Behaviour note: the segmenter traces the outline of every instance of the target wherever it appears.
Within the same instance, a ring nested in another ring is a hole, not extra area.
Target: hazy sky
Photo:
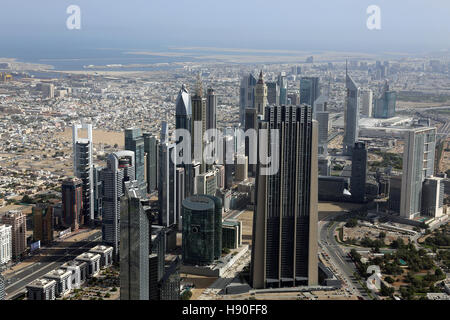
[[[412,51],[419,52],[446,49],[450,48],[450,0],[444,0],[236,0],[87,0],[2,0],[0,7],[0,56],[10,56],[15,52],[21,52],[45,54],[57,51],[72,51],[80,48],[159,49],[174,46],[208,46],[232,48],[318,50],[381,52],[385,51],[396,52]],[[371,31],[366,28],[366,9],[373,3],[381,8],[381,31]],[[67,30],[66,25],[66,9],[71,3],[81,7],[81,30]]]

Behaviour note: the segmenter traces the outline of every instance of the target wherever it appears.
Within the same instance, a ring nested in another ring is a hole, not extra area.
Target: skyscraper
[[[191,134],[191,140],[192,138],[192,133],[194,129],[192,121],[192,108],[191,97],[186,88],[184,84],[179,92],[176,101],[176,129],[183,129],[189,131]],[[181,164],[177,166],[184,168],[185,172],[185,184],[184,191],[186,195],[191,195],[193,186],[192,183],[192,175],[191,162],[187,163]],[[179,143],[182,141],[182,137],[176,137],[176,142]],[[193,149],[191,150],[190,158],[192,162]],[[191,149],[193,145],[193,141],[191,141]]]
[[[191,132],[192,146],[192,151],[194,155],[194,159],[200,162],[201,166],[200,168],[201,172],[205,172],[205,163],[203,159],[204,142],[203,139],[206,129],[206,100],[203,96],[203,92],[202,81],[199,74],[197,79],[196,90],[195,94],[192,98],[192,112],[193,128]]]
[[[373,94],[372,90],[368,89],[366,89],[361,91],[361,102],[362,106],[361,114],[365,117],[372,117],[373,110]]]
[[[206,130],[210,129],[214,129],[217,128],[216,110],[217,108],[217,96],[215,93],[214,89],[210,88],[208,88],[207,93],[207,98],[206,119]]]
[[[422,193],[422,189],[424,180],[432,176],[434,172],[434,161],[436,142],[436,128],[427,127],[425,128],[418,128],[409,130],[406,134],[406,138],[403,156],[403,169],[400,204],[400,216],[407,219],[411,219],[419,215],[421,211]]]
[[[279,86],[277,82],[267,82],[267,102],[268,104],[272,104],[279,105],[280,94],[280,90]]]
[[[149,263],[150,223],[144,208],[139,197],[139,192],[138,183],[129,181],[125,183],[125,194],[121,197],[120,204],[120,300],[149,300]]]
[[[75,178],[68,178],[63,181],[61,190],[62,194],[62,224],[67,228],[71,228],[73,232],[78,230],[83,203],[82,202],[82,187],[83,183],[81,179]]]
[[[175,205],[177,226],[178,227],[178,231],[181,231],[181,226],[182,206],[182,202],[185,198],[185,172],[184,168],[176,168],[176,201]]]
[[[254,106],[255,88],[257,80],[251,73],[244,76],[241,81],[240,88],[240,123],[243,128],[245,125],[245,110],[250,107],[253,108]]]
[[[374,113],[374,118],[391,118],[395,116],[396,102],[396,92],[389,89],[387,81],[384,86],[381,95],[375,100]]]
[[[27,248],[26,233],[27,233],[26,222],[26,215],[22,211],[18,210],[10,210],[1,218],[0,222],[11,226],[12,238],[12,258],[17,260],[20,259],[25,252]]]
[[[346,70],[346,96],[345,103],[346,105],[344,122],[345,128],[343,143],[343,151],[344,155],[351,155],[353,146],[357,142],[359,135],[359,101],[358,97],[359,93],[359,90],[356,84]]]
[[[147,187],[145,175],[145,156],[144,139],[141,132],[141,129],[137,128],[129,128],[125,130],[125,150],[133,151],[135,155],[135,170],[136,178],[135,178],[138,182],[139,195],[142,199],[146,197]]]
[[[99,222],[103,214],[103,201],[102,197],[103,183],[100,178],[100,173],[103,169],[105,167],[95,166],[95,164],[93,168],[94,196],[94,214],[95,220]]]
[[[315,112],[314,109],[314,104],[316,100],[320,95],[319,78],[317,77],[301,77],[300,82],[300,104],[306,104],[310,105],[313,109],[313,113]]]
[[[120,198],[125,194],[125,181],[135,181],[135,160],[133,151],[119,151],[108,155],[107,160],[107,167],[101,171],[101,178],[104,187],[103,200],[102,240],[105,244],[110,245],[114,248],[114,260],[119,259],[120,225]]]
[[[352,200],[355,202],[361,203],[365,201],[366,185],[367,159],[367,150],[364,142],[357,142],[353,148],[352,159],[352,170],[350,187],[350,191],[352,196]]]
[[[221,204],[221,200],[212,196],[196,195],[183,200],[183,224],[182,253],[183,263],[197,265],[206,265],[212,263],[215,259],[221,255],[222,209]]]
[[[83,192],[83,197],[82,204],[83,202],[82,213],[80,219],[81,224],[94,223],[94,208],[93,201],[94,203],[93,180],[93,169],[92,150],[93,146],[92,131],[92,124],[73,125],[73,145],[74,175],[82,180],[83,184],[82,188]],[[78,137],[78,129],[87,129],[87,139]]]
[[[265,108],[267,105],[267,87],[264,81],[262,72],[261,70],[258,81],[255,88],[255,108],[257,111],[258,115],[260,115],[264,116]]]
[[[217,129],[217,119],[216,115],[217,103],[217,96],[213,88],[208,88],[207,92],[206,105],[206,130],[213,129]],[[218,149],[217,151],[218,146],[217,141],[210,137],[208,141],[209,144],[214,146],[214,151],[208,155],[212,161],[216,162],[218,160],[217,157]]]
[[[158,149],[159,149],[158,145],[158,141],[156,137],[149,133],[144,133],[144,150],[146,153],[146,168],[147,166],[146,172],[147,178],[146,176],[147,182],[147,192],[150,193],[157,189],[158,169],[158,153],[159,155]]]
[[[159,184],[158,188],[159,214],[159,224],[166,227],[171,227],[177,223],[176,202],[177,193],[176,167],[172,160],[171,153],[176,151],[176,145],[168,142],[161,142],[159,149]]]
[[[317,230],[318,201],[317,186],[318,181],[317,168],[317,123],[312,120],[312,107],[303,105],[301,106],[270,106],[266,108],[265,121],[259,122],[259,129],[279,129],[279,136],[277,141],[258,141],[258,149],[268,150],[270,154],[278,151],[278,155],[280,167],[277,173],[270,175],[261,175],[261,162],[257,168],[256,187],[257,201],[253,221],[253,242],[251,269],[251,281],[254,288],[261,288],[305,285],[318,285]],[[272,150],[273,145],[279,145],[278,149]]]
[[[425,216],[429,216],[434,218],[438,218],[444,214],[443,208],[444,208],[444,186],[443,178],[433,177],[425,179],[423,184],[422,197],[422,203],[421,214]]]
[[[282,72],[278,75],[278,79],[277,80],[280,92],[279,103],[281,105],[286,105],[287,103],[287,87],[288,87],[286,75],[284,72]]]
[[[40,241],[42,245],[50,244],[53,240],[53,232],[54,228],[53,223],[53,207],[47,204],[43,204],[39,203],[34,207],[32,208],[33,222],[33,237],[34,241]]]

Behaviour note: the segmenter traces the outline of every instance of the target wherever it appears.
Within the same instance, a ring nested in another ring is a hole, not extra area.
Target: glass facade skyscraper
[[[145,160],[144,139],[141,132],[141,129],[137,128],[129,128],[125,130],[125,150],[133,151],[135,155],[135,167],[136,179],[138,183],[139,196],[143,198],[146,196],[147,188],[145,176]]]
[[[352,150],[359,137],[359,89],[356,84],[351,77],[347,71],[346,76],[346,94],[345,105],[346,105],[344,122],[345,130],[343,142],[343,155],[352,155]]]
[[[222,207],[221,200],[213,196],[200,195],[196,195],[183,200],[183,220],[182,255],[183,263],[195,265],[206,265],[210,264],[221,255],[222,211]]]
[[[138,195],[139,191],[138,185],[136,181],[132,182],[129,181],[125,183],[125,192],[120,201],[120,300],[149,300],[149,265],[150,223],[144,208]]]
[[[434,173],[434,162],[436,142],[436,128],[427,127],[423,128],[412,129],[407,132],[403,156],[403,169],[400,204],[400,216],[411,219],[419,215],[421,211],[422,195],[423,182],[426,178],[431,177]]]
[[[389,90],[389,86],[386,84],[380,97],[375,100],[374,113],[374,118],[391,118],[395,116],[396,102],[396,92]]]
[[[305,104],[310,105],[313,109],[313,113],[315,112],[314,109],[314,103],[320,95],[319,78],[317,77],[301,77],[300,82],[300,104]]]
[[[107,167],[101,171],[101,179],[103,183],[103,208],[102,231],[102,239],[105,244],[113,246],[114,250],[114,258],[117,262],[119,255],[120,229],[120,199],[125,193],[125,182],[135,180],[135,172],[134,151],[120,151],[108,155],[107,160]]]
[[[92,150],[93,146],[92,131],[92,124],[73,125],[73,151],[74,171],[74,175],[82,180],[83,184],[82,191],[83,189],[83,202],[82,213],[80,219],[81,224],[94,223],[94,208],[93,201],[94,203],[93,178],[93,169]],[[87,138],[79,138],[78,133],[79,129],[87,129]]]

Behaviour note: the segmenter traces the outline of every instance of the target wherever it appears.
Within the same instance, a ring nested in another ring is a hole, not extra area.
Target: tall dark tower
[[[201,164],[200,169],[200,173],[205,173],[205,163],[203,160],[203,155],[204,145],[203,140],[204,134],[206,130],[206,100],[203,96],[203,92],[202,81],[199,73],[197,79],[196,90],[195,94],[192,98],[192,115],[193,127],[191,137],[193,143],[192,145],[192,149],[194,156],[194,160],[200,161]],[[196,129],[196,122],[198,127]]]
[[[312,107],[305,105],[300,106],[267,106],[265,113],[265,120],[259,122],[259,130],[267,129],[271,130],[278,129],[279,135],[277,141],[258,141],[258,149],[267,150],[272,157],[277,153],[279,166],[277,173],[262,176],[261,171],[263,167],[259,161],[257,166],[256,187],[257,201],[253,221],[253,242],[251,269],[251,279],[253,288],[288,287],[303,285],[318,285],[318,243],[317,234],[318,212],[317,122],[312,120]]]
[[[146,197],[147,188],[147,184],[145,174],[145,153],[144,138],[139,128],[126,128],[125,131],[125,150],[133,151],[135,155],[135,174],[138,184],[139,195],[142,199]]]
[[[349,74],[346,66],[346,97],[345,104],[346,102],[345,116],[344,120],[345,122],[345,132],[343,142],[343,155],[351,155],[353,146],[357,142],[359,135],[359,101],[358,97],[359,93],[359,89],[354,81]]]
[[[267,86],[264,81],[263,76],[262,70],[261,70],[258,81],[255,88],[255,104],[254,106],[257,111],[258,115],[262,115],[264,116],[265,107],[267,106],[267,97],[268,93]]]
[[[361,203],[365,201],[366,183],[367,159],[367,150],[364,142],[357,142],[354,146],[352,156],[352,169],[351,180],[350,191],[352,195],[352,200],[355,202]]]
[[[184,84],[183,84],[179,92],[176,102],[176,129],[185,129],[191,133],[191,139],[192,139],[193,126],[192,119],[192,106],[191,97]],[[184,168],[185,178],[184,196],[190,196],[193,192],[192,164],[192,157],[190,162],[178,166]],[[182,137],[176,137],[177,143],[182,141]],[[194,143],[191,140],[191,145]],[[191,156],[193,151],[191,150]]]

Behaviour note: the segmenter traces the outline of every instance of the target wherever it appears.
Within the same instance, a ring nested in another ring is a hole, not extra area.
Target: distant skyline
[[[166,1],[160,0],[130,0],[126,1],[88,0],[53,1],[49,0],[32,1],[26,0],[16,0],[1,4],[2,18],[0,22],[0,57],[29,59],[62,58],[79,58],[83,50],[95,50],[107,48],[119,51],[142,50],[166,50],[171,47],[203,47],[276,50],[333,51],[347,51],[373,53],[398,52],[423,53],[450,49],[450,2],[446,0],[413,0],[403,1],[381,0],[322,0],[318,1],[286,0],[273,1],[261,0],[229,0],[225,1],[189,0]],[[81,7],[81,30],[70,30],[66,29],[67,7],[73,4]],[[378,5],[381,10],[381,30],[368,30],[366,26],[368,5]]]

